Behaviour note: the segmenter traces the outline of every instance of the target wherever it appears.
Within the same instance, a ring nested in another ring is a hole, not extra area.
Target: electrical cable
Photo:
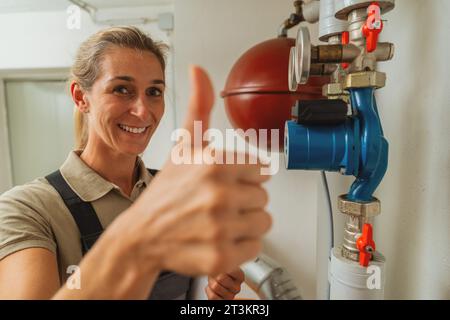
[[[330,240],[328,254],[329,252],[329,261],[331,257],[330,258],[331,251],[334,246],[334,223],[332,207],[330,193],[329,189],[326,175],[325,171],[321,171],[322,185],[324,189],[325,193],[325,197],[327,202],[329,220],[330,228],[330,234],[331,238]],[[329,301],[330,299],[330,285],[328,283],[327,297]]]
[[[330,223],[330,230],[331,236],[330,251],[334,246],[334,227],[333,214],[331,200],[327,179],[325,171],[321,171],[322,180],[322,184],[324,188],[325,194],[326,197],[328,210]]]

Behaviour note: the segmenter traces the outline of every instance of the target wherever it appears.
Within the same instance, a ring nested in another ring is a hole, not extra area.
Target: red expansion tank
[[[227,115],[234,128],[240,128],[245,131],[250,128],[259,129],[268,129],[269,134],[271,129],[279,129],[280,141],[280,150],[283,150],[284,132],[285,121],[291,120],[291,109],[297,99],[307,100],[322,99],[322,86],[329,82],[329,77],[310,77],[308,83],[304,85],[299,85],[297,92],[290,92],[288,88],[288,69],[290,48],[295,45],[295,40],[291,38],[275,38],[256,45],[244,53],[234,65],[227,79],[225,87],[220,95],[224,98]],[[270,146],[270,134],[267,140]]]

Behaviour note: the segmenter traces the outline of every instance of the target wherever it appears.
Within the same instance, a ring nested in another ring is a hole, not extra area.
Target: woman
[[[267,203],[267,194],[261,185],[267,178],[259,174],[259,165],[175,165],[169,160],[156,178],[148,172],[139,156],[147,146],[164,113],[165,67],[164,46],[153,41],[139,30],[131,27],[115,27],[98,32],[82,44],[77,54],[71,73],[70,91],[76,107],[75,124],[77,135],[77,150],[71,152],[60,170],[51,175],[12,189],[0,197],[0,298],[39,299],[51,298],[62,299],[67,298],[146,299],[157,285],[163,271],[168,270],[185,275],[210,275],[206,291],[209,299],[232,299],[239,290],[244,276],[237,266],[258,254],[261,246],[261,239],[271,225],[270,215],[263,209]],[[202,121],[205,130],[213,103],[213,89],[208,77],[201,69],[194,67],[191,71],[193,90],[185,126],[193,134],[193,120]],[[91,214],[87,221],[79,221],[81,212]],[[194,153],[203,151],[192,149]]]

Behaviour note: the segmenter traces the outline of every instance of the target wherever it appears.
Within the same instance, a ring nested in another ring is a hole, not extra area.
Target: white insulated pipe
[[[304,4],[302,7],[302,14],[305,21],[309,23],[315,23],[319,21],[320,9],[320,2],[322,2],[318,0],[314,0]]]
[[[368,267],[361,266],[358,262],[347,259],[342,256],[340,248],[333,248],[331,252],[331,258],[329,266],[330,300],[380,300],[384,299],[385,276],[385,259],[380,253],[374,253],[374,258],[370,262]]]
[[[322,41],[327,42],[328,38],[340,34],[345,31],[347,31],[347,27],[348,23],[345,21],[336,19],[335,16],[336,11],[335,8],[335,0],[320,0],[320,8],[319,31],[319,40]]]

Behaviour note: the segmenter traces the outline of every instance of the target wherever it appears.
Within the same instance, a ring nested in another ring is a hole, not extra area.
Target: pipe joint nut
[[[347,195],[342,195],[338,197],[338,207],[340,211],[344,214],[360,217],[369,218],[374,217],[380,214],[381,210],[381,203],[377,198],[373,197],[373,200],[369,202],[357,202],[351,201],[347,199]]]
[[[367,88],[365,87],[381,88],[385,86],[386,78],[386,74],[382,72],[372,71],[365,71],[363,72],[359,72],[348,74],[346,77],[344,85],[344,89],[355,88]]]
[[[327,97],[332,96],[338,96],[347,95],[348,97],[348,93],[347,93],[343,90],[342,85],[341,83],[328,83],[330,84],[325,84],[322,88],[322,95]]]

